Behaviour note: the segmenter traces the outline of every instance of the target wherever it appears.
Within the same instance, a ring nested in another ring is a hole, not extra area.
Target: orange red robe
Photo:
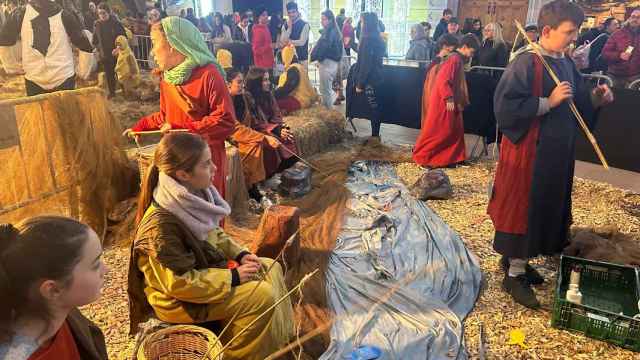
[[[233,104],[224,79],[213,63],[193,69],[190,79],[177,87],[164,81],[160,82],[160,111],[142,118],[138,122],[131,130],[136,131],[142,131],[157,130],[166,122],[170,123],[173,129],[186,129],[203,137],[210,147],[212,160],[218,169],[213,176],[212,182],[223,197],[225,193],[226,160],[225,141],[234,131],[236,124]]]
[[[465,106],[469,104],[468,95],[464,73],[464,58],[459,53],[453,53],[437,65],[431,67],[425,81],[423,100],[422,127],[413,152],[413,160],[419,165],[432,168],[443,167],[461,162],[466,159],[464,136],[464,127],[462,115]],[[453,99],[455,106],[454,111],[447,111],[446,104],[448,99]]]

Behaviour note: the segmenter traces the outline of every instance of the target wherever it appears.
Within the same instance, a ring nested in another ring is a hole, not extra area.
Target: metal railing
[[[137,61],[141,69],[153,69],[156,65],[151,54],[152,44],[150,36],[146,35],[134,35],[133,38],[132,45],[136,61]]]
[[[628,89],[635,90],[640,90],[640,79],[639,79],[632,81],[627,87]]]
[[[606,81],[608,86],[612,88],[613,88],[614,84],[613,79],[610,77],[606,75],[593,73],[594,74],[583,74],[583,78],[594,81],[596,84],[600,85],[601,81],[602,80]]]

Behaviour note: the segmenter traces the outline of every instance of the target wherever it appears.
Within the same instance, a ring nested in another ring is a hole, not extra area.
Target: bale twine
[[[220,341],[214,333],[204,328],[191,325],[176,325],[158,331],[148,336],[143,342],[139,348],[137,354],[137,360],[198,360],[202,359],[213,360],[222,360],[222,353],[214,358],[213,355],[220,352],[222,345]]]

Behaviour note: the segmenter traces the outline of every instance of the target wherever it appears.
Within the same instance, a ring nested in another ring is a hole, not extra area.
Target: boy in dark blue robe
[[[532,309],[540,306],[530,285],[542,284],[544,278],[528,264],[528,259],[543,255],[559,254],[568,243],[568,231],[571,224],[571,198],[574,170],[576,137],[580,131],[577,121],[568,104],[572,98],[588,125],[593,127],[598,107],[614,100],[610,90],[605,84],[594,89],[589,88],[571,60],[563,52],[576,37],[585,14],[578,6],[566,0],[554,0],[541,9],[537,27],[542,30],[538,48],[562,83],[557,86],[532,48],[522,50],[507,68],[499,83],[494,96],[494,109],[499,129],[503,134],[499,161],[488,211],[495,228],[494,249],[503,256],[501,263],[505,273],[503,288],[517,302]]]

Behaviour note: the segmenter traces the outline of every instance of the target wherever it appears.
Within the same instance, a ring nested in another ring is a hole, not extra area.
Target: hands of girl
[[[124,136],[129,138],[133,138],[135,141],[139,141],[139,135],[135,135],[133,130],[131,128],[127,128],[122,134]]]
[[[258,272],[262,264],[258,263],[252,262],[248,262],[236,268],[239,276],[240,284],[246,283],[250,281],[256,280]]]
[[[160,129],[160,130],[163,134],[167,134],[172,128],[171,124],[165,122]]]
[[[289,129],[285,127],[283,129],[282,127],[281,134],[282,138],[288,141],[293,141],[293,135],[290,129]]]
[[[260,264],[260,261],[258,257],[254,254],[245,254],[240,261],[241,265],[244,265],[248,263],[256,263]]]

